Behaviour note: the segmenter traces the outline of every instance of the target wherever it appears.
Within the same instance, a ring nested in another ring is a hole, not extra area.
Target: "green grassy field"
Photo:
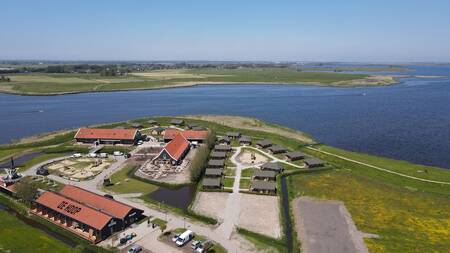
[[[77,252],[76,250],[55,239],[52,238],[43,232],[26,224],[14,216],[4,211],[0,211],[0,252],[41,253],[54,252],[56,253]]]
[[[11,82],[0,84],[0,91],[22,94],[33,94],[38,95],[104,91],[165,88],[183,85],[192,85],[196,83],[286,83],[290,84],[313,83],[324,85],[329,85],[346,86],[348,85],[344,82],[367,78],[369,75],[336,73],[324,72],[302,72],[292,69],[252,68],[246,68],[233,70],[225,69],[175,70],[155,71],[151,72],[133,73],[125,77],[107,77],[94,74],[12,74],[7,76],[11,78]],[[366,85],[378,85],[375,83],[369,83]]]
[[[123,168],[111,176],[111,181],[114,185],[105,187],[106,190],[109,191],[121,194],[126,193],[142,193],[146,195],[158,189],[159,187],[155,185],[131,178],[128,175],[129,172],[135,169],[135,166],[131,165],[128,165]]]

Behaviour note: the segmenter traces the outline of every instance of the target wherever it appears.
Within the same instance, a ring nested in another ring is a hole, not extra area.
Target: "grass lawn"
[[[30,168],[35,165],[46,161],[47,160],[51,159],[65,156],[64,154],[56,153],[52,154],[44,154],[33,158],[23,164],[24,165],[20,167],[19,171],[24,171]]]
[[[234,182],[234,178],[223,178],[222,182],[224,187],[233,187]]]
[[[439,195],[407,190],[400,186],[392,186],[380,181],[367,177],[363,177],[352,171],[342,169],[330,171],[304,174],[287,177],[290,198],[302,195],[317,197],[323,199],[340,200],[344,202],[359,230],[380,235],[381,239],[364,239],[370,252],[447,252],[450,247],[450,203],[450,199]]]
[[[76,250],[55,239],[38,229],[32,227],[26,224],[22,221],[14,216],[4,211],[0,211],[0,252],[7,252],[36,253],[43,252],[41,253],[53,252],[57,253],[59,252],[63,253],[70,252],[77,252]]]
[[[247,168],[249,169],[245,169],[241,171],[241,177],[252,177],[252,174],[253,176],[255,170],[258,170],[255,168]]]
[[[242,189],[248,189],[250,188],[251,180],[247,179],[240,179],[240,184],[239,188]]]
[[[226,168],[224,172],[225,176],[235,176],[235,169]]]
[[[128,173],[135,169],[135,165],[128,165],[123,168],[115,173],[111,177],[111,182],[115,185],[103,187],[106,190],[121,194],[124,193],[142,193],[146,195],[158,189],[158,186],[138,180],[128,177]]]
[[[59,183],[53,180],[51,180],[45,177],[33,176],[26,176],[19,182],[20,184],[22,183],[26,184],[31,183],[35,184],[38,188],[45,190],[49,190],[58,191],[65,185],[60,183]]]

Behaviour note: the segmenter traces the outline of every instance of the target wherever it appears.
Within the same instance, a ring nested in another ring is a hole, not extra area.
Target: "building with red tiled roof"
[[[161,151],[153,160],[153,163],[163,163],[167,164],[169,163],[173,165],[179,164],[188,152],[190,148],[190,144],[188,140],[180,133],[178,133]]]
[[[80,128],[77,132],[74,138],[79,142],[84,143],[89,143],[110,144],[123,144],[132,145],[137,143],[141,136],[139,130],[135,129],[112,129],[90,128]]]
[[[165,133],[164,134],[164,138],[165,142],[168,142],[175,138],[177,135],[181,133],[188,141],[192,141],[203,142],[208,136],[209,135],[209,131],[205,130],[189,130],[181,131],[177,129],[166,129]]]
[[[83,238],[96,243],[106,238],[112,234],[123,229],[141,218],[143,211],[114,200],[74,186],[67,185],[58,193],[50,191],[45,192],[41,195],[32,203],[31,212],[57,225],[74,233]]]

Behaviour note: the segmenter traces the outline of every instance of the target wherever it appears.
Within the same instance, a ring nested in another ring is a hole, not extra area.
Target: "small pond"
[[[186,186],[176,189],[172,189],[161,187],[157,190],[147,195],[152,199],[162,203],[173,207],[178,208],[184,211],[187,211],[190,204],[193,200],[196,190],[195,186]]]

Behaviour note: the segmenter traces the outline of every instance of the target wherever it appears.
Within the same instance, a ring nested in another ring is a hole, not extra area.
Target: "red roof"
[[[65,215],[99,230],[105,227],[112,218],[112,217],[108,215],[94,209],[72,200],[60,195],[53,192],[47,191],[42,194],[36,201],[38,203],[56,211]]]
[[[190,143],[186,139],[183,135],[179,133],[179,134],[174,137],[166,146],[161,152],[166,151],[174,160],[178,161],[189,146]]]
[[[79,201],[79,202],[95,208],[101,210],[101,211],[109,214],[114,217],[122,219],[134,208],[132,207],[112,199],[94,193],[75,186],[69,185],[65,185],[60,191],[61,194],[75,200]]]
[[[76,132],[75,138],[86,139],[97,139],[118,140],[134,140],[138,130],[136,129],[110,129],[88,128],[80,128],[77,133]]]
[[[168,129],[165,131],[164,138],[167,139],[173,139],[180,133],[188,140],[201,140],[206,139],[209,133],[207,130],[188,130],[182,131],[175,129]]]

